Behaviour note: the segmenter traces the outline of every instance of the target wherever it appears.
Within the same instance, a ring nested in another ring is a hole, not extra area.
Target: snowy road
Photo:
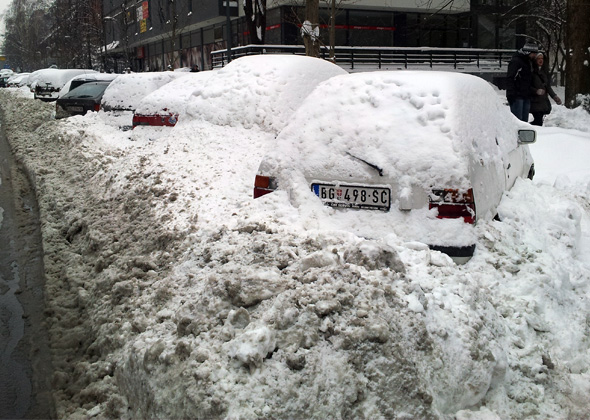
[[[14,163],[2,129],[0,136],[0,338],[0,418],[39,418],[48,417],[50,412],[47,395],[42,393],[38,395],[37,378],[33,379],[33,369],[41,369],[37,373],[43,374],[48,365],[48,351],[44,347],[43,335],[41,331],[41,320],[43,308],[43,271],[41,241],[34,193],[28,185],[26,178]]]

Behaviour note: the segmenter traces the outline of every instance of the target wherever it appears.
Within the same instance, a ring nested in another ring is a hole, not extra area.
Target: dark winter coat
[[[532,72],[533,66],[528,54],[517,53],[512,58],[508,66],[506,84],[507,82],[506,97],[510,103],[516,99],[530,99],[532,92]]]
[[[533,71],[532,82],[533,92],[531,98],[531,102],[530,113],[538,113],[549,114],[552,108],[550,103],[549,96],[553,98],[557,96],[550,85],[550,79],[547,73],[542,69],[535,65],[536,69]],[[539,89],[542,89],[546,91],[543,95],[539,95],[535,92]]]

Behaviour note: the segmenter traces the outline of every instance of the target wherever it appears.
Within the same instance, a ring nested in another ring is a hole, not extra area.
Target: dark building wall
[[[104,0],[105,15],[113,19],[104,23],[108,42],[114,39],[120,41],[113,57],[118,57],[120,69],[122,60],[129,56],[130,65],[134,71],[165,70],[169,64],[174,68],[196,65],[203,69],[210,69],[210,52],[227,48],[226,17],[220,13],[218,0],[195,0],[175,1],[176,11],[169,0],[126,1],[122,0]],[[456,14],[412,13],[394,10],[364,10],[356,8],[338,10],[336,17],[336,46],[387,46],[414,47],[421,46],[457,48],[464,47],[503,48],[510,47],[495,28],[485,13],[479,21],[474,11]],[[304,18],[304,7],[281,6],[267,10],[266,23],[266,44],[301,45],[300,26]],[[247,45],[251,42],[245,18],[231,18],[232,36],[231,46]],[[328,46],[330,14],[328,9],[320,9],[320,18],[322,42]],[[481,4],[484,0],[473,0],[473,6],[485,12],[493,10],[489,4]],[[147,4],[147,13],[142,15]]]

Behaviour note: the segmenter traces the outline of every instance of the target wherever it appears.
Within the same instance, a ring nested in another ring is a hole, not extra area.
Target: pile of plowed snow
[[[155,143],[118,130],[106,112],[56,122],[50,118],[53,106],[2,91],[0,97],[5,127],[16,158],[23,162],[35,186],[41,212],[46,272],[47,325],[51,334],[54,368],[54,394],[59,418],[115,417],[120,418],[457,418],[461,419],[582,418],[590,411],[589,299],[590,207],[587,190],[569,185],[567,190],[522,179],[504,199],[499,212],[502,220],[477,224],[477,253],[469,263],[457,267],[449,258],[418,243],[406,243],[393,235],[384,240],[361,238],[347,232],[323,229],[321,220],[311,225],[309,209],[292,207],[286,194],[278,192],[256,201],[251,199],[252,182],[261,157],[274,143],[274,135],[260,129],[220,126],[203,121],[175,129]]]

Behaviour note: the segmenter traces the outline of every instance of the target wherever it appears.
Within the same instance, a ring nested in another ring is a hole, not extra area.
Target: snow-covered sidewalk
[[[5,127],[16,158],[24,164],[36,189],[41,212],[46,275],[47,325],[51,334],[54,368],[54,392],[59,418],[354,418],[561,419],[584,418],[590,410],[590,175],[579,162],[590,150],[590,133],[577,130],[571,112],[560,106],[550,118],[569,122],[568,128],[541,127],[537,144],[532,146],[538,181],[520,180],[502,202],[499,214],[502,220],[477,224],[477,253],[469,263],[457,267],[449,258],[418,243],[407,243],[393,236],[377,241],[305,224],[307,208],[293,208],[285,194],[278,192],[259,200],[251,200],[252,182],[261,157],[273,144],[274,134],[257,129],[213,125],[205,121],[179,126],[155,142],[138,132],[122,132],[106,112],[60,121],[51,120],[53,106],[7,91],[0,92]],[[551,164],[558,158],[569,164]]]

